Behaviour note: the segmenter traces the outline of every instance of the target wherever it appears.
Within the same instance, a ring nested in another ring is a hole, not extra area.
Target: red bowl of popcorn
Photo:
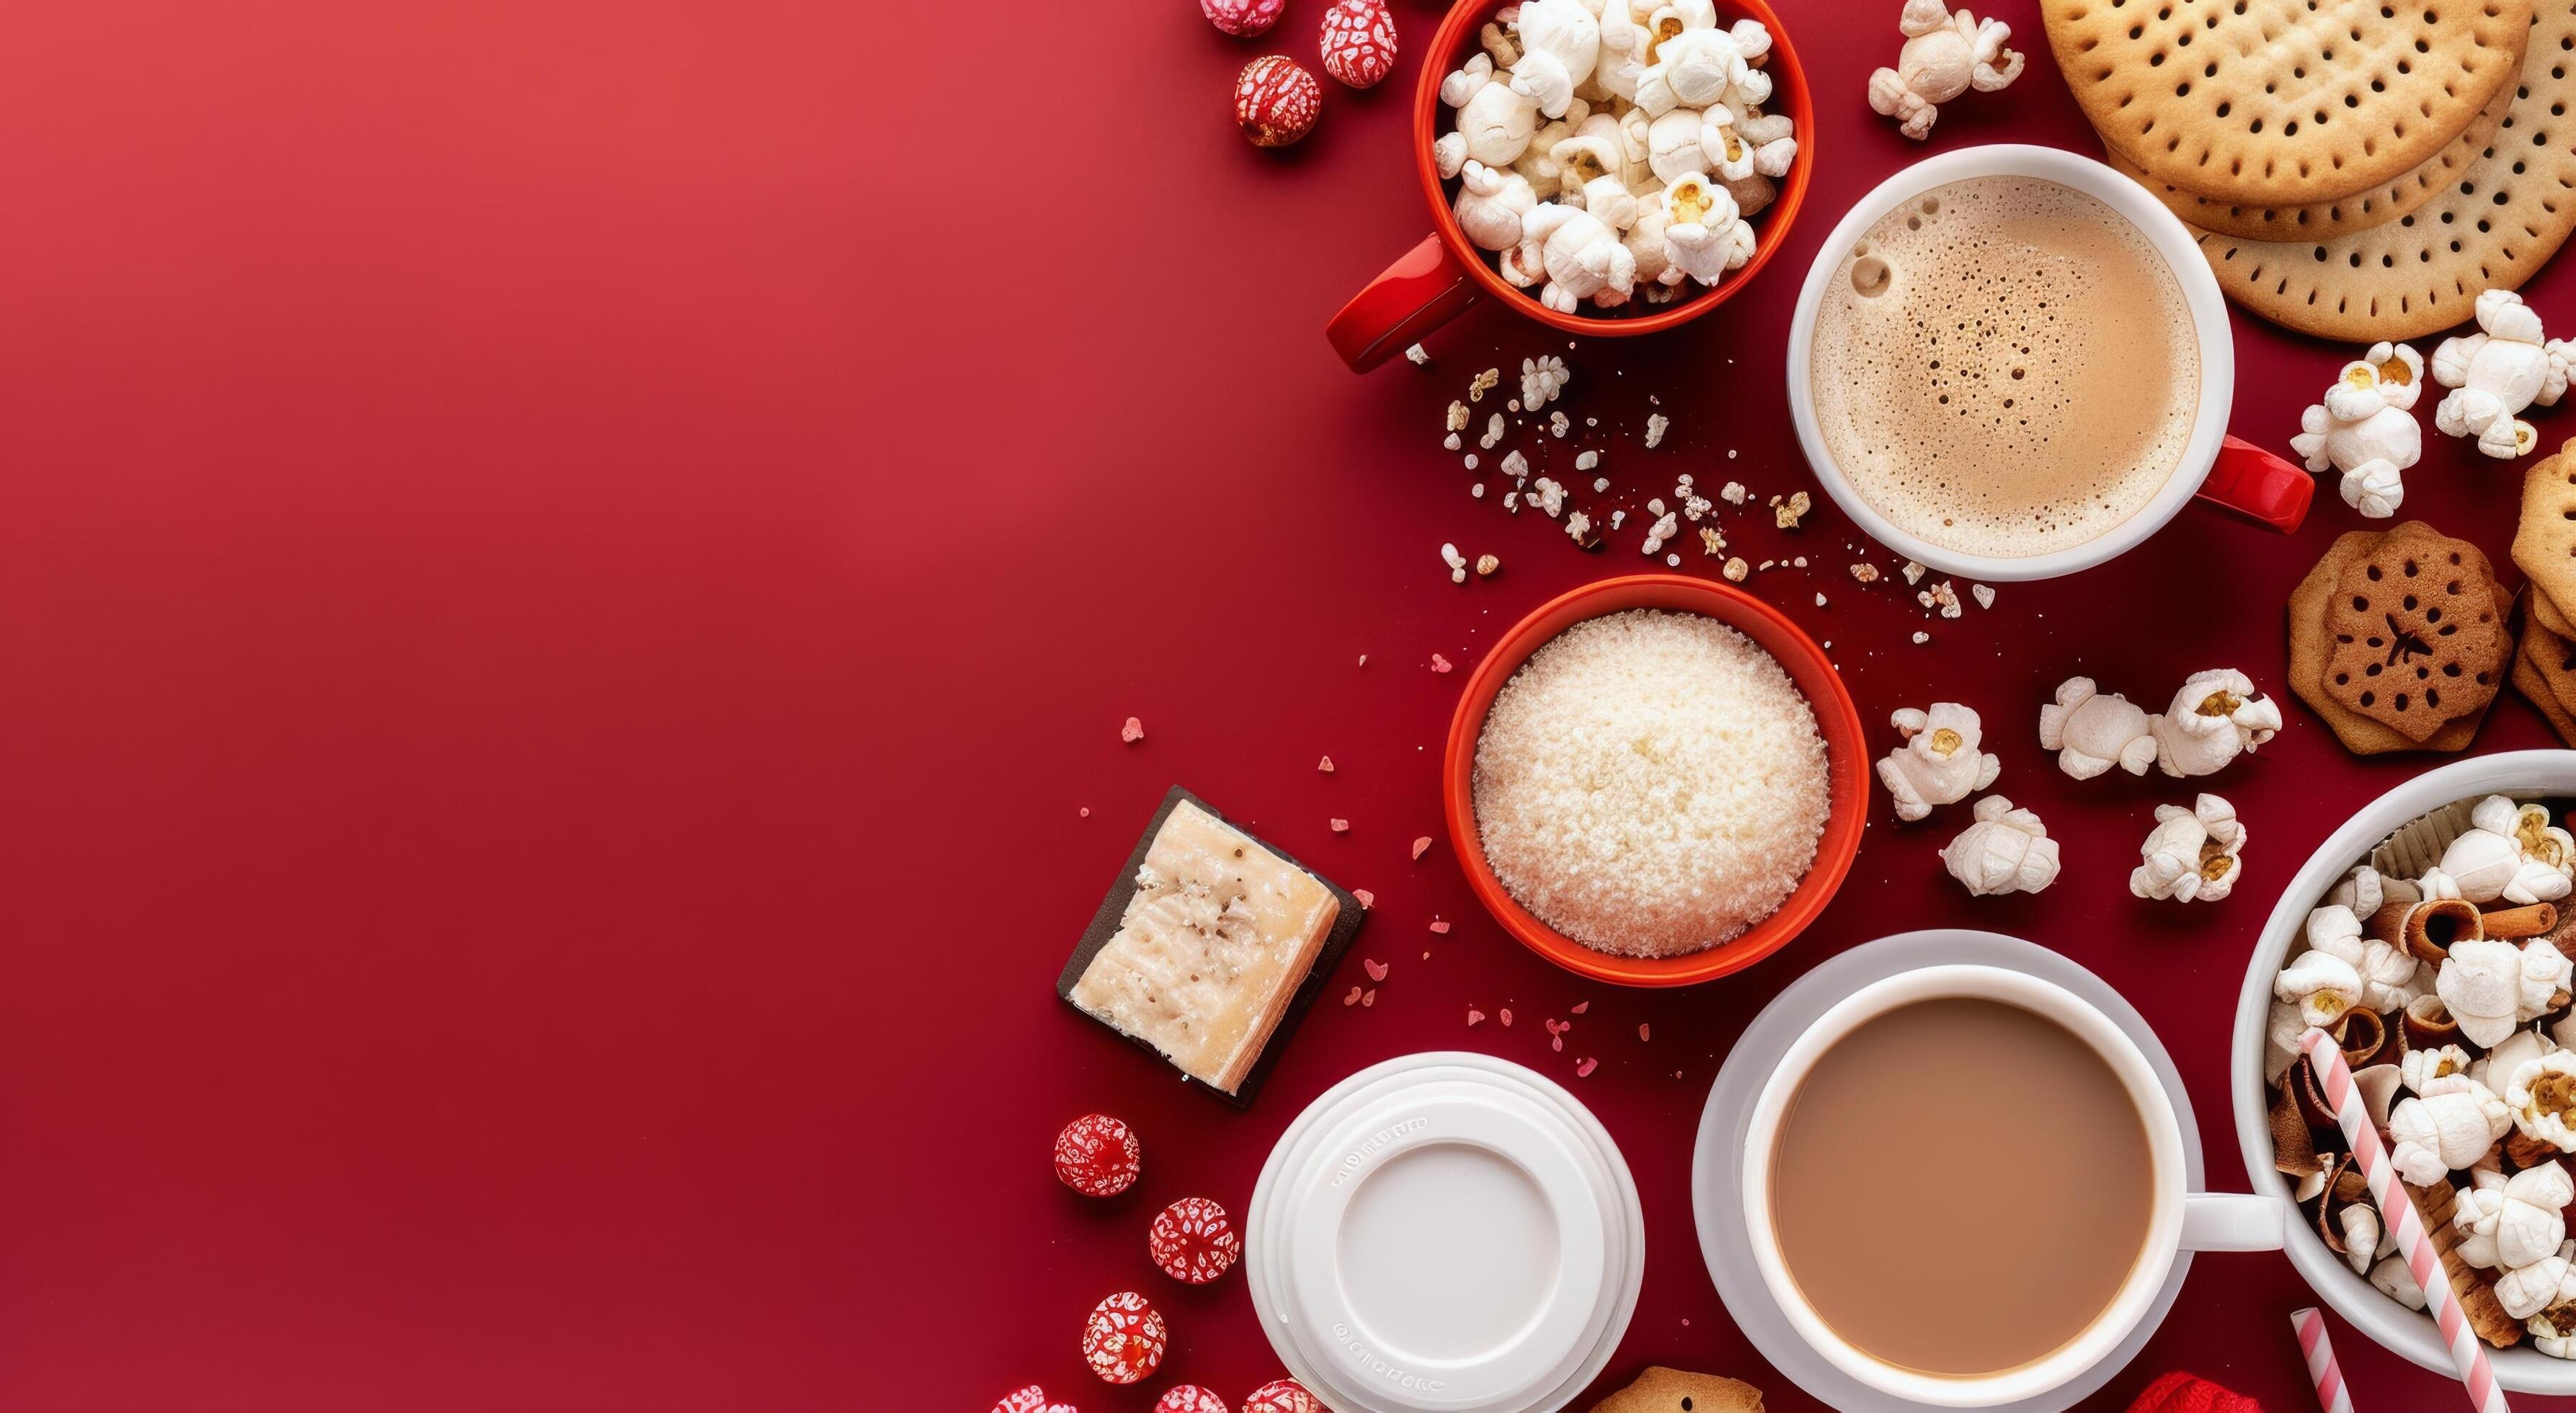
[[[1542,605],[1510,629],[1469,676],[1452,719],[1444,755],[1443,800],[1449,836],[1476,897],[1509,934],[1566,969],[1599,980],[1635,986],[1682,986],[1730,974],[1772,954],[1802,932],[1833,898],[1856,856],[1869,808],[1871,760],[1860,717],[1837,671],[1815,641],[1774,607],[1728,585],[1681,575],[1645,574],[1594,582]],[[1753,828],[1720,824],[1713,839],[1672,847],[1697,821],[1736,819],[1738,811],[1759,814]],[[1569,887],[1531,886],[1531,861],[1545,871],[1551,850],[1570,859]],[[1622,700],[1627,684],[1646,684],[1647,706]],[[1742,929],[1712,944],[1702,939],[1739,918]],[[1590,660],[1569,663],[1560,648],[1580,644]],[[1671,690],[1685,672],[1709,689]],[[1553,658],[1516,683],[1543,648]],[[1567,845],[1567,820],[1590,832]],[[1706,723],[1704,743],[1686,738]]]
[[[1545,298],[1555,283],[1525,257],[1481,247],[1462,224],[1456,203],[1459,176],[1444,176],[1438,147],[1454,116],[1442,93],[1444,81],[1481,60],[1489,66],[1484,82],[1500,85],[1483,32],[1507,0],[1461,0],[1451,9],[1426,51],[1417,81],[1410,132],[1422,192],[1432,214],[1434,231],[1346,304],[1327,325],[1328,340],[1355,372],[1374,368],[1482,299],[1494,299],[1539,322],[1575,335],[1630,336],[1667,330],[1716,308],[1758,274],[1780,247],[1803,203],[1814,162],[1814,111],[1807,76],[1779,16],[1765,0],[1718,0],[1713,12],[1729,23],[1757,22],[1768,34],[1768,47],[1748,59],[1769,92],[1759,104],[1768,123],[1788,122],[1796,154],[1776,177],[1764,176],[1769,201],[1745,221],[1754,236],[1751,253],[1704,285],[1695,279],[1669,287],[1670,303],[1648,304],[1642,279],[1638,296],[1619,308],[1598,309],[1569,294],[1552,307]],[[1630,54],[1651,59],[1662,51],[1665,37],[1638,19]],[[1710,177],[1725,210],[1737,210],[1731,185]],[[1556,122],[1541,108],[1529,121],[1543,138]],[[1543,77],[1537,81],[1551,107],[1562,94]],[[1506,276],[1503,266],[1516,260],[1523,285]],[[1675,170],[1658,152],[1656,173]],[[1624,100],[1613,100],[1601,112],[1627,108]],[[1527,153],[1503,179],[1535,159]],[[1652,251],[1657,242],[1643,241],[1634,248]],[[1619,62],[1605,49],[1599,63]],[[1663,192],[1646,198],[1662,207]],[[1674,179],[1664,193],[1681,189]]]

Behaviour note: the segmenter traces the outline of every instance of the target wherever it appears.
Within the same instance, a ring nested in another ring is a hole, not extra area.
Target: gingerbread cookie
[[[2349,568],[2378,547],[2390,532],[2353,531],[2338,538],[2289,598],[2289,685],[2302,701],[2324,721],[2348,750],[2364,755],[2413,750],[2456,752],[2469,745],[2483,719],[2483,710],[2453,718],[2420,743],[2382,723],[2342,704],[2323,690],[2330,638],[2325,628],[2325,616],[2339,580]],[[2484,557],[2476,556],[2473,563],[2485,570]]]
[[[2323,622],[2329,639],[2321,690],[2344,707],[2378,721],[2419,745],[2452,719],[2483,713],[2506,673],[2513,642],[2506,622],[2509,603],[2497,593],[2490,570],[2475,547],[2446,537],[2421,521],[2409,521],[2388,532],[2379,543],[2348,562],[2327,603]]]
[[[2106,144],[2163,184],[2247,206],[2293,206],[2350,197],[2396,180],[2435,158],[2516,75],[2534,0],[2433,0],[2399,7],[2363,0],[2043,0],[2042,15],[2064,78]]]
[[[1690,1373],[1657,1366],[1648,1368],[1626,1387],[1593,1406],[1590,1413],[1761,1413],[1762,1393],[1752,1385],[1730,1378]]]

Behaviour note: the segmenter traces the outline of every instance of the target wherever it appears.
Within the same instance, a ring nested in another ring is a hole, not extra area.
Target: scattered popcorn
[[[1934,807],[1956,802],[1991,786],[2000,772],[2000,758],[1981,750],[1981,717],[1972,709],[1953,702],[1936,702],[1927,710],[1907,708],[1894,711],[1890,722],[1902,742],[1876,764],[1876,774],[1891,796],[1898,818],[1909,821],[1925,818]]]
[[[1405,357],[1416,366],[1427,366],[1431,360],[1427,352],[1420,343],[1416,342],[1408,346],[1405,352]]]
[[[1916,645],[1924,645],[1930,641],[1931,635],[1927,632],[1918,630],[1912,634],[1911,641]]]
[[[1927,590],[1918,592],[1917,599],[1926,609],[1936,609],[1943,618],[1956,619],[1962,616],[1962,609],[1952,583],[1946,579]]]
[[[1662,552],[1662,546],[1678,529],[1677,515],[1665,511],[1652,526],[1642,546],[1642,553],[1650,558]]]
[[[1730,504],[1740,506],[1746,503],[1750,494],[1746,487],[1739,482],[1730,480],[1721,489],[1719,498]]]
[[[1658,447],[1669,425],[1669,420],[1659,413],[1649,415],[1644,438],[1644,446],[1650,450]]]
[[[1678,568],[1681,562],[1678,552],[1666,553],[1665,560],[1667,567]]]
[[[1808,559],[1804,556],[1797,556],[1791,562],[1794,567],[1805,569],[1808,565]]]
[[[1850,574],[1858,583],[1867,584],[1876,582],[1881,576],[1876,566],[1863,562],[1856,562],[1848,566]]]
[[[1701,526],[1698,531],[1704,554],[1713,557],[1721,555],[1727,546],[1724,539],[1713,527]]]
[[[2477,449],[2492,458],[2514,458],[2537,444],[2537,430],[2517,417],[2527,406],[2553,406],[2565,391],[2576,348],[2564,340],[2544,340],[2542,320],[2510,289],[2488,289],[2475,298],[2475,316],[2480,333],[2447,339],[2434,351],[2431,370],[2434,380],[2449,391],[2435,409],[2435,428],[2446,436],[2475,438]]]
[[[2159,806],[2155,813],[2157,824],[2141,848],[2142,863],[2129,878],[2132,895],[2146,899],[2170,899],[2182,902],[2224,900],[2240,873],[2245,831],[2231,803],[2221,797],[2203,793],[2190,808],[2169,804]]]
[[[1330,830],[1335,833],[1347,833],[1349,829],[1349,822],[1342,818],[1331,818],[1328,822]]]
[[[1444,449],[1453,452],[1461,451],[1463,444],[1459,433],[1452,432],[1445,436],[1442,443]]]
[[[1432,846],[1433,841],[1430,836],[1419,836],[1412,842],[1411,853],[1413,859],[1418,861]]]
[[[1467,562],[1463,556],[1452,543],[1443,543],[1440,548],[1440,557],[1449,568],[1452,582],[1456,584],[1463,584],[1467,576],[1466,572]]]
[[[1479,448],[1490,450],[1502,440],[1507,431],[1507,423],[1502,413],[1490,414],[1485,430],[1479,439]]]
[[[1436,674],[1446,674],[1452,670],[1452,664],[1440,653],[1434,652],[1431,656],[1430,669]]]
[[[1927,138],[1938,116],[1938,105],[1951,102],[1969,91],[1996,92],[2011,84],[2023,71],[2023,55],[2008,47],[2011,27],[1999,19],[1978,20],[1964,8],[1952,14],[1945,11],[1943,0],[1907,0],[1901,11],[1900,31],[1905,37],[1895,68],[1879,68],[1869,76],[1867,100],[1876,113],[1898,119],[1903,135],[1920,141]]]
[[[1501,471],[1517,479],[1525,477],[1529,474],[1529,465],[1524,455],[1517,449],[1506,454],[1500,466]]]
[[[1815,596],[1815,607],[1822,608],[1827,606],[1827,596],[1819,591]]]
[[[1521,366],[1522,403],[1534,412],[1559,396],[1570,382],[1570,374],[1562,358],[1552,355],[1543,355],[1533,359],[1525,359]]]
[[[1473,453],[1467,453],[1463,458],[1464,469],[1471,471],[1478,469],[1480,463],[1477,455]],[[1478,491],[1481,492],[1481,485]]]
[[[1972,584],[1971,593],[1982,609],[1991,609],[1996,599],[1996,590],[1990,586],[1982,584]]]
[[[1597,493],[1605,492],[1609,489],[1610,483],[1609,478],[1605,477],[1595,478],[1591,488]]]
[[[2416,464],[2421,455],[2421,430],[2411,411],[2421,392],[2425,360],[2408,345],[2380,342],[2369,348],[2363,358],[2346,364],[2320,402],[2304,410],[2301,433],[2291,438],[2291,446],[2312,472],[2339,471],[2341,497],[2367,518],[2391,518],[2404,498],[2400,473]]]
[[[1500,378],[1500,369],[1490,368],[1477,374],[1471,382],[1468,395],[1469,402],[1480,401],[1483,395],[1499,384]]]
[[[1471,497],[1478,498],[1484,498],[1486,487],[1480,482],[1470,486]]]
[[[1557,516],[1564,509],[1565,491],[1561,485],[1547,477],[1539,477],[1534,483],[1536,489],[1532,494],[1531,503],[1551,517]]]
[[[1594,470],[1598,465],[1600,459],[1598,451],[1585,450],[1578,453],[1574,462],[1575,469],[1582,471]]]
[[[2015,808],[2006,797],[1991,794],[1977,801],[1973,811],[1976,821],[1941,851],[1945,867],[1973,896],[2043,891],[2055,881],[2060,867],[2058,842],[2048,837],[2043,822],[2029,810]]]
[[[1565,522],[1565,531],[1578,547],[1588,552],[1600,549],[1602,544],[1600,537],[1594,531],[1593,522],[1585,512],[1577,511],[1569,515]]]
[[[1453,400],[1448,406],[1445,424],[1447,430],[1453,433],[1463,431],[1469,424],[1471,415],[1465,403]]]
[[[1121,742],[1132,744],[1144,738],[1144,730],[1138,717],[1131,716],[1123,723],[1120,733]]]
[[[1750,571],[1747,561],[1741,557],[1730,557],[1722,567],[1722,574],[1727,580],[1740,583],[1748,578]]]
[[[1924,566],[1909,559],[1900,569],[1908,585],[1918,584],[1927,571]]]
[[[1560,439],[1566,436],[1571,428],[1570,420],[1563,411],[1559,410],[1550,415],[1550,430],[1552,435]]]
[[[1785,502],[1774,496],[1771,503],[1775,509],[1775,521],[1778,528],[1793,530],[1799,528],[1800,519],[1811,509],[1811,499],[1806,492],[1800,491],[1792,494]]]

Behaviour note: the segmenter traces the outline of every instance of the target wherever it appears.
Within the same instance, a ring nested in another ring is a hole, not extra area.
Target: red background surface
[[[2065,838],[2066,878],[2044,897],[1972,903],[1937,873],[1935,827],[1875,825],[1844,894],[1806,940],[1738,978],[1663,995],[1575,984],[1478,917],[1444,844],[1414,864],[1407,841],[1440,831],[1433,762],[1461,668],[1503,624],[1567,585],[1638,566],[1635,527],[1590,559],[1537,516],[1506,517],[1437,446],[1441,410],[1477,369],[1553,348],[1577,371],[1568,406],[1612,474],[1629,505],[1688,471],[1774,494],[1812,485],[1790,441],[1777,364],[1796,279],[1837,211],[1920,149],[1864,109],[1864,75],[1896,52],[1893,0],[1790,7],[1820,98],[1811,211],[1760,285],[1710,320],[1640,344],[1559,340],[1487,312],[1434,339],[1435,367],[1348,376],[1319,334],[1335,305],[1427,228],[1399,136],[1411,63],[1379,93],[1329,92],[1322,128],[1284,157],[1244,146],[1225,112],[1233,70],[1271,47],[1310,57],[1318,0],[1294,0],[1273,45],[1224,40],[1177,0],[1095,7],[466,3],[430,9],[271,3],[28,6],[0,52],[0,1221],[0,1402],[24,1409],[978,1408],[1031,1379],[1095,1412],[1139,1413],[1162,1383],[1110,1391],[1081,1371],[1078,1322],[1111,1289],[1147,1290],[1174,1322],[1168,1373],[1235,1397],[1276,1373],[1239,1278],[1186,1292],[1146,1263],[1146,1217],[1188,1192],[1242,1207],[1270,1141],[1309,1098],[1360,1065],[1428,1046],[1488,1049],[1566,1079],[1609,1125],[1640,1181],[1651,1244],[1643,1301],[1604,1387],[1654,1360],[1750,1377],[1784,1410],[1811,1408],[1734,1334],[1695,1253],[1686,1185],[1692,1125],[1732,1034],[1804,966],[1888,930],[1968,922],[2046,941],[2109,976],[2158,1025],[2191,1084],[2214,1183],[2242,1180],[2224,1112],[2225,1029],[2252,932],[2281,882],[2343,814],[2423,763],[2353,760],[2300,708],[2280,741],[2218,779],[2253,831],[2239,897],[2208,909],[2133,902],[2122,884],[2166,781],[2066,781],[2029,735],[2036,705],[2072,671],[2147,700],[2220,663],[2280,686],[2282,596],[2351,514],[2328,496],[2295,542],[2195,515],[2115,566],[1932,624],[1891,586],[1851,583],[1852,532],[1825,506],[1795,536],[1728,515],[1745,554],[1811,558],[1753,583],[1834,646],[1867,718],[1944,696],[1985,710],[2011,793]],[[1250,1112],[1231,1113],[1057,1003],[1049,983],[1154,802],[1177,780],[1380,903],[1343,970],[1391,962],[1373,1008],[1318,1007]],[[2200,1369],[2288,1411],[2307,1398],[2284,1316],[2306,1292],[2278,1257],[2204,1259],[2156,1343],[2088,1407],[2111,1409],[2164,1368]],[[1931,148],[2018,137],[2089,147],[2024,0],[2007,3],[2033,58],[2017,87],[1945,113]],[[2239,432],[2277,446],[2346,352],[2240,322]],[[2503,555],[2518,476],[2442,442],[2409,477],[2409,507]],[[1143,1131],[1147,1176],[1126,1199],[1093,1205],[1055,1186],[1044,1153],[1061,1121],[1097,1107]],[[2336,1326],[2363,1413],[2442,1407],[2456,1394]],[[1499,579],[1453,588],[1435,555],[1444,539],[1506,561]],[[2538,716],[2508,699],[2477,749],[2542,744]],[[2563,267],[2532,290],[2552,325],[2576,317]],[[1660,452],[1637,445],[1650,397],[1675,419]],[[1558,1054],[1537,1022],[1591,1002]],[[1397,0],[1409,43],[1437,16]],[[1470,1003],[1522,1018],[1468,1031]]]

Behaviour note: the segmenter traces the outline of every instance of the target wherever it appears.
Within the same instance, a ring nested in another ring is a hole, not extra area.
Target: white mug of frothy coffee
[[[2179,1251],[2278,1250],[2296,1212],[2280,1197],[2190,1191],[2178,1118],[2156,1071],[2120,1026],[2068,990],[2020,972],[1983,965],[1939,965],[1900,973],[1864,987],[1830,1008],[1790,1045],[1753,1106],[1741,1157],[1747,1239],[1768,1291],[1802,1340],[1865,1386],[1926,1406],[1981,1408],[2012,1404],[2056,1389],[2109,1356],[2151,1312]]]
[[[2196,496],[2285,532],[2297,529],[2314,487],[2298,466],[2227,435],[2234,361],[2226,304],[2188,229],[2147,191],[2098,162],[2054,148],[2000,144],[1959,149],[1910,165],[1860,200],[1825,241],[1802,289],[1789,339],[1787,388],[1802,448],[1825,489],[1865,532],[1897,552],[1948,574],[1985,581],[2030,580],[2080,571],[2134,547]]]

